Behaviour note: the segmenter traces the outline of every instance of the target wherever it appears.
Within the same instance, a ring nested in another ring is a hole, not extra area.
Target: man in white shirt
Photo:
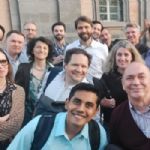
[[[85,79],[91,60],[91,56],[85,51],[81,49],[77,48],[74,48],[69,51],[67,51],[64,61],[64,71],[60,72],[48,86],[45,91],[45,96],[47,96],[54,100],[55,101],[65,101],[68,96],[70,91],[73,86],[81,82],[87,82],[86,77]],[[57,90],[57,93],[55,93],[55,90]]]
[[[79,39],[70,44],[66,47],[66,51],[70,49],[75,47],[82,48],[89,53],[92,57],[92,61],[89,69],[87,78],[89,82],[92,82],[92,78],[94,77],[99,78],[101,77],[103,72],[102,68],[105,62],[108,55],[108,47],[106,45],[102,44],[101,43],[94,40],[93,40],[92,36],[93,30],[93,25],[92,20],[85,16],[80,16],[75,22],[75,26],[77,33],[79,37]]]

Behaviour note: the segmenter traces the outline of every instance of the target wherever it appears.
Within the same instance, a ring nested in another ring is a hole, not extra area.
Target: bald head
[[[150,72],[148,68],[143,64],[138,62],[134,62],[130,64],[126,69],[123,76],[123,87],[126,92],[127,92],[128,96],[129,99],[131,103],[135,104],[135,101],[138,104],[143,105],[150,104]]]

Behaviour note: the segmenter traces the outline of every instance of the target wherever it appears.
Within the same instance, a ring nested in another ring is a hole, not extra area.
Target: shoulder
[[[75,47],[79,47],[80,43],[79,44],[79,40],[76,40],[71,43],[67,45],[66,50],[68,50]]]
[[[32,64],[33,63],[21,63],[18,68],[18,70],[21,69],[26,69],[31,68]]]

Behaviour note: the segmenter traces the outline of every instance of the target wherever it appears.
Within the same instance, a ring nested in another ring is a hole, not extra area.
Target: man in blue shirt
[[[68,150],[91,150],[91,146],[89,140],[88,128],[89,128],[88,122],[94,117],[98,110],[98,108],[100,101],[98,97],[98,93],[96,89],[95,89],[93,85],[86,83],[80,83],[73,87],[70,93],[69,97],[66,101],[66,105],[67,113],[58,113],[56,116],[53,128],[52,129],[51,133],[48,138],[48,139],[42,148],[42,150],[61,150],[59,149]],[[36,128],[38,122],[41,116],[37,116],[37,117],[27,124],[18,134],[9,146],[7,150],[12,150],[16,149],[21,150],[30,150],[33,140],[34,136],[34,132]],[[104,150],[105,147],[107,143],[107,140],[105,131],[101,125],[99,123],[100,135],[100,145],[98,149],[99,150]]]

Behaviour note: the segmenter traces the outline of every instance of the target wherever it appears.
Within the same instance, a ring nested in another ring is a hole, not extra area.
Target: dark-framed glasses
[[[1,60],[0,59],[0,63],[3,67],[4,66],[8,65],[8,61],[5,59]]]

